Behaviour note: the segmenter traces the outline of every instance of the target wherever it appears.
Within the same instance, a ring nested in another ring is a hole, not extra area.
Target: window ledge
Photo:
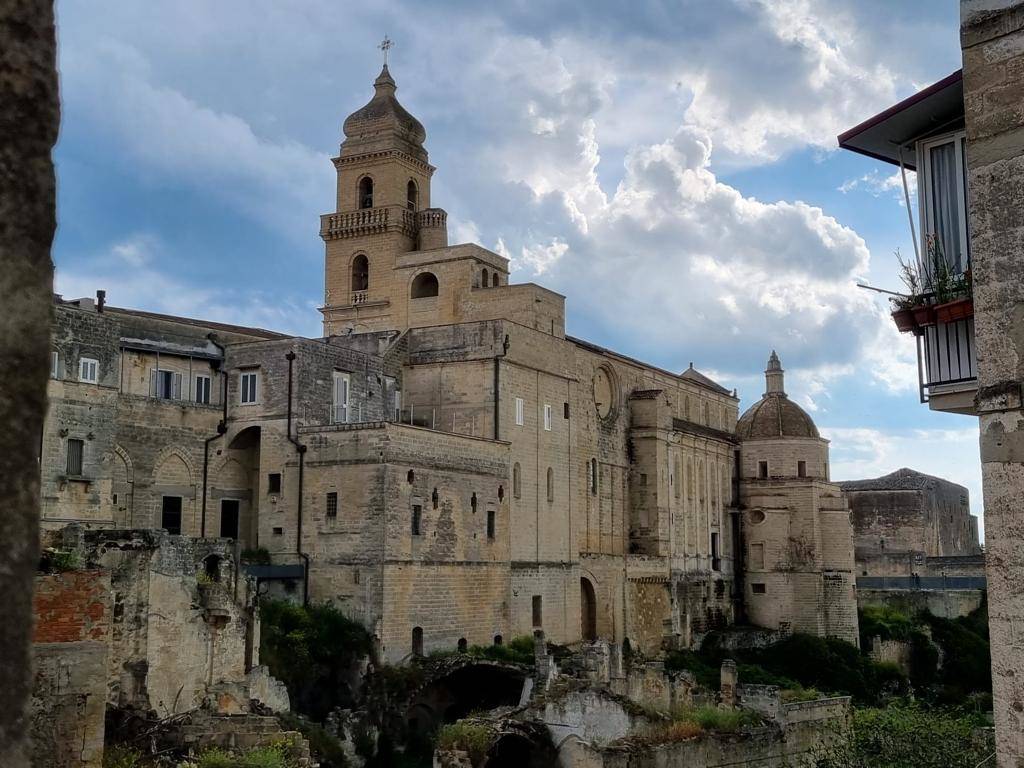
[[[95,481],[92,478],[81,475],[63,475],[59,477],[60,482],[65,483],[75,482],[76,483],[82,483],[88,485]]]

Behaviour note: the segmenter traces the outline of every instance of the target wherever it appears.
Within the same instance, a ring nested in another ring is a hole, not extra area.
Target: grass
[[[214,747],[205,750],[199,754],[194,765],[198,768],[297,768],[297,761],[292,757],[293,747],[286,739],[266,746],[253,748],[244,752],[236,752]]]
[[[478,723],[461,721],[443,726],[438,734],[437,741],[438,748],[449,750],[461,750],[467,752],[473,765],[478,766],[482,764],[493,739],[493,733],[488,726]]]
[[[125,745],[107,745],[104,749],[102,768],[143,768],[149,765],[149,762],[139,750]]]

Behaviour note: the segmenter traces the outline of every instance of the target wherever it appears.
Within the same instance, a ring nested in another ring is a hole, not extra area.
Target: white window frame
[[[51,370],[50,374],[52,379],[60,379],[60,354],[57,350],[53,350],[51,357]]]
[[[171,369],[167,369],[151,368],[151,380],[150,395],[155,398],[165,400],[182,400],[182,374]],[[160,395],[161,385],[161,374],[170,374],[170,392],[165,395]]]
[[[194,402],[202,404],[210,404],[212,401],[212,376],[200,374],[196,374],[194,378],[192,398]],[[202,389],[205,395],[205,399],[200,399],[200,390]],[[201,381],[204,383],[202,387],[200,385]]]
[[[523,398],[515,397],[515,424],[518,426],[524,426],[525,406],[525,402]]]
[[[544,404],[543,416],[544,430],[547,431],[552,431],[552,410],[550,404]]]
[[[930,153],[934,148],[953,143],[956,169],[959,228],[959,236],[963,265],[969,268],[970,262],[968,231],[968,212],[966,196],[965,171],[965,151],[966,133],[962,130],[919,141],[917,149],[918,171],[918,190],[921,238],[921,256],[923,261],[927,259],[925,236],[936,232],[931,200],[931,173]],[[929,264],[924,263],[925,269],[931,268]]]
[[[99,361],[93,358],[81,357],[79,360],[79,370],[78,381],[85,383],[98,383],[99,375]]]
[[[258,370],[246,370],[240,372],[239,381],[239,405],[254,405],[259,403],[260,378]],[[251,397],[246,397],[249,393],[250,388],[246,381],[251,381]]]
[[[332,378],[332,399],[331,424],[351,422],[351,377],[349,373],[341,371],[334,371]]]

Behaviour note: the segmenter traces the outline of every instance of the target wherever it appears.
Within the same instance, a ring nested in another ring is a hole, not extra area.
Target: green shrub
[[[850,737],[817,751],[814,768],[975,768],[992,755],[993,747],[976,736],[978,727],[986,724],[981,717],[955,710],[930,709],[921,705],[895,702],[884,708],[855,709]]]
[[[149,764],[142,752],[137,749],[124,745],[113,744],[105,746],[103,756],[103,768],[143,768]]]
[[[686,707],[673,710],[672,719],[677,722],[692,722],[697,724],[705,731],[725,732],[734,733],[751,726],[759,725],[761,721],[760,716],[749,710],[721,708],[709,705],[695,707]]]
[[[531,665],[534,663],[534,639],[527,635],[513,638],[508,644],[498,645],[476,645],[468,648],[466,653],[477,658],[484,658],[492,660]]]
[[[49,572],[58,573],[81,569],[82,565],[81,559],[78,553],[74,551],[68,551],[49,548],[42,553],[39,565],[39,570]]]
[[[794,689],[785,689],[780,692],[780,698],[783,703],[794,703],[810,701],[814,701],[824,697],[820,692],[813,688],[796,688]]]
[[[467,752],[473,765],[478,766],[482,764],[493,739],[493,734],[490,728],[484,724],[461,721],[443,726],[438,734],[437,744],[440,749],[457,749]]]
[[[290,712],[278,713],[278,720],[284,729],[300,732],[308,741],[312,755],[319,761],[321,768],[344,768],[348,765],[346,756],[340,741],[319,725]]]
[[[347,618],[341,611],[327,604],[303,606],[280,600],[265,599],[260,603],[261,621],[260,660],[268,666],[272,674],[286,685],[291,696],[294,709],[319,721],[334,707],[352,705],[355,691],[349,690],[349,673],[358,660],[371,652],[372,644],[369,636],[360,624]]]
[[[889,606],[882,606],[872,605],[859,609],[859,620],[861,644],[862,648],[870,648],[872,638],[877,636],[884,640],[909,640],[912,634],[919,631],[917,624],[909,615]]]
[[[698,684],[708,689],[717,689],[720,682],[720,660],[716,660],[712,655],[710,659],[702,652],[698,654],[693,651],[685,650],[668,652],[665,661],[665,669],[670,672],[687,671],[693,675]]]

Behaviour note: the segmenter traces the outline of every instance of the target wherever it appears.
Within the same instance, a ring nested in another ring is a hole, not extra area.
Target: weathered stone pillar
[[[0,319],[0,353],[6,363],[0,371],[0,475],[5,479],[0,490],[0,590],[4,600],[4,620],[0,624],[0,684],[5,703],[0,709],[0,765],[18,768],[28,765],[26,710],[31,690],[32,584],[38,557],[39,472],[37,452],[45,413],[52,309],[52,266],[50,248],[55,228],[55,181],[51,152],[57,136],[59,112],[54,21],[52,0],[0,0],[0,265],[0,295],[4,298]]]
[[[729,659],[723,660],[720,672],[720,701],[721,705],[729,707],[735,707],[736,703],[736,688],[738,684],[738,675],[736,661]]]
[[[1024,2],[1020,0],[961,0],[961,17],[967,145],[969,214],[978,366],[977,410],[980,420],[980,441],[986,533],[987,567],[997,761],[999,768],[1024,767],[1024,415],[1021,383],[1024,379],[1024,112]]]

